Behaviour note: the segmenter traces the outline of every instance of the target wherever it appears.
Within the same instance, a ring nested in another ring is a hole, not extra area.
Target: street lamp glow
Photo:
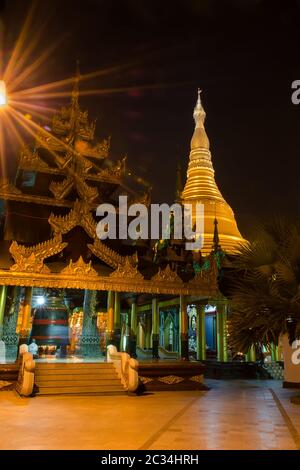
[[[7,103],[7,99],[6,86],[4,81],[2,80],[0,80],[0,107],[2,107],[6,105]]]

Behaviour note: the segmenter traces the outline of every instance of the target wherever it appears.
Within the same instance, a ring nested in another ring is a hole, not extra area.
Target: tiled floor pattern
[[[138,397],[117,396],[113,397],[106,396],[72,397],[68,396],[25,398],[21,398],[14,392],[0,392],[0,428],[1,432],[0,449],[176,449],[300,449],[300,406],[289,403],[289,398],[296,391],[284,390],[278,381],[209,381],[205,382],[212,388],[206,392],[159,392]]]

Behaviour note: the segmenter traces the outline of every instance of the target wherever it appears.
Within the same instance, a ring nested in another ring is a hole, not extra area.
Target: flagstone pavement
[[[293,395],[300,395],[300,391],[283,389],[280,381],[233,380],[229,381],[206,380],[206,384],[212,388],[208,391],[162,392],[150,393],[143,396],[43,396],[32,398],[20,398],[15,391],[4,391],[0,393],[0,428],[1,432],[0,449],[99,449],[114,450],[119,449],[170,450],[235,449],[289,449],[300,450],[300,405],[291,404],[289,398]]]

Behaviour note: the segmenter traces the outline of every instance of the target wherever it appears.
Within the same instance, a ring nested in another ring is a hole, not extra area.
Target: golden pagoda
[[[206,115],[201,102],[200,93],[198,89],[198,97],[193,115],[195,122],[195,129],[191,141],[191,148],[187,173],[187,180],[182,195],[182,203],[193,205],[193,216],[195,219],[195,212],[194,208],[197,203],[202,203],[204,206],[204,244],[201,252],[205,255],[210,253],[214,244],[214,235],[216,224],[218,222],[218,232],[220,245],[224,251],[230,254],[237,252],[239,245],[246,242],[242,237],[238,229],[234,214],[231,208],[222,195],[215,181],[213,164],[212,164],[209,140],[205,130],[204,123]]]

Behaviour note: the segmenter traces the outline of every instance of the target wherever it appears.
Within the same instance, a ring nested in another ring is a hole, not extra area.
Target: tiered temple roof
[[[0,198],[7,203],[3,240],[0,244],[0,284],[40,287],[86,289],[158,294],[193,295],[208,297],[217,291],[217,275],[215,263],[211,263],[211,269],[184,278],[167,264],[161,266],[153,265],[147,253],[147,246],[133,246],[121,241],[101,241],[97,236],[95,210],[100,203],[107,202],[116,204],[118,194],[128,194],[130,202],[149,202],[149,194],[130,190],[125,182],[125,158],[109,165],[110,138],[98,143],[95,139],[95,123],[89,120],[87,111],[83,112],[80,108],[78,98],[78,87],[79,75],[75,80],[70,106],[62,108],[53,118],[51,126],[38,129],[34,150],[27,147],[22,150],[15,184],[4,180],[0,183]]]

